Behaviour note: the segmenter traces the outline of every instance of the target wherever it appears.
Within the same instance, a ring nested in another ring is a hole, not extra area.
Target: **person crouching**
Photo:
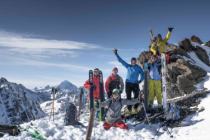
[[[112,91],[112,95],[110,99],[106,101],[101,103],[100,106],[101,107],[107,108],[107,111],[104,124],[103,125],[104,129],[107,130],[111,128],[112,127],[117,127],[123,129],[128,129],[128,128],[127,124],[124,123],[121,116],[121,110],[124,105],[134,105],[141,102],[140,101],[139,99],[134,99],[130,100],[126,99],[121,99],[120,96],[120,91],[119,89],[115,89]]]

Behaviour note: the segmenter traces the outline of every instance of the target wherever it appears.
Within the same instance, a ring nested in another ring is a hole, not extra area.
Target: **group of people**
[[[97,68],[94,69],[93,78],[93,85],[90,84],[88,79],[85,83],[84,87],[89,90],[92,85],[94,88],[94,94],[93,92],[95,102],[99,103],[99,108],[103,107],[107,109],[106,116],[104,124],[104,127],[106,130],[112,127],[118,127],[123,129],[127,129],[128,127],[123,121],[121,115],[121,110],[124,105],[127,105],[127,112],[130,112],[131,114],[136,113],[140,110],[139,105],[144,99],[144,97],[140,95],[140,90],[139,85],[144,79],[144,71],[141,66],[137,64],[137,59],[133,57],[131,60],[130,64],[124,61],[119,55],[117,49],[114,49],[113,52],[117,59],[127,70],[127,74],[126,79],[124,84],[122,77],[118,73],[118,68],[114,67],[111,74],[107,79],[105,83],[105,88],[107,96],[107,100],[101,103],[100,102],[100,88],[99,83],[100,79],[99,74],[99,69]],[[150,50],[151,55],[149,59],[146,63],[147,63],[147,68],[149,72],[149,96],[147,100],[149,104],[149,108],[153,107],[154,98],[157,98],[158,105],[161,109],[162,105],[162,95],[161,72],[161,66],[160,53],[166,53],[167,58],[167,49],[168,45],[167,42],[171,35],[173,28],[168,28],[168,32],[164,40],[159,33],[156,37],[151,39]],[[127,99],[122,99],[120,94],[124,91],[124,86]],[[131,97],[133,92],[133,98]]]

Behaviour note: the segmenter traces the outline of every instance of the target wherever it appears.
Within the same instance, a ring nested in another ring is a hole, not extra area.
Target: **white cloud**
[[[100,48],[99,46],[92,44],[81,42],[72,41],[66,40],[59,40],[34,37],[34,36],[26,34],[20,34],[9,32],[1,31],[0,29],[0,47],[1,49],[5,48],[9,50],[12,53],[18,53],[18,54],[41,58],[53,57],[56,56],[65,57],[69,57],[73,58],[78,56],[78,54],[75,50],[81,50],[96,49]]]
[[[87,72],[90,68],[87,66],[78,65],[66,63],[62,63],[46,62],[42,61],[32,60],[21,58],[15,58],[15,60],[13,60],[13,65],[29,66],[31,66],[43,68],[51,67],[56,68],[61,68],[67,70],[71,70],[78,71]],[[0,65],[9,65],[11,64],[7,62],[9,61],[0,62]]]
[[[107,63],[113,67],[117,67],[118,68],[119,74],[125,76],[127,72],[126,68],[120,63],[117,61],[110,61]],[[111,67],[110,72],[112,69]]]
[[[64,40],[54,40],[38,38],[34,38],[30,36],[17,34],[1,31],[0,32],[0,46],[10,47],[14,48],[29,49],[39,50],[50,49],[69,49],[73,50],[84,49],[89,49],[98,48],[96,45],[80,42]]]

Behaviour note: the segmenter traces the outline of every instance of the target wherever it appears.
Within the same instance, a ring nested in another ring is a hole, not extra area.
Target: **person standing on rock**
[[[116,67],[114,67],[112,71],[112,73],[107,79],[105,83],[105,87],[108,98],[110,98],[112,95],[112,91],[115,89],[119,89],[121,95],[121,93],[122,93],[124,89],[124,85],[122,77],[118,75],[118,68]]]
[[[167,43],[171,36],[171,34],[174,28],[170,27],[168,28],[168,32],[165,38],[163,39],[161,35],[162,34],[158,34],[156,38],[155,36],[151,44],[150,49],[150,50],[153,54],[154,55],[160,55],[162,53],[166,53],[168,51],[168,47],[169,47],[168,43]]]
[[[152,110],[152,108],[155,96],[157,99],[158,105],[158,109],[161,109],[162,107],[162,91],[161,74],[161,63],[160,58],[156,55],[152,55],[148,62],[149,78],[150,76],[149,83],[149,93],[148,102],[149,110]]]
[[[134,99],[138,98],[140,90],[139,85],[144,79],[144,73],[142,69],[138,64],[137,66],[137,60],[136,58],[132,58],[131,60],[131,64],[126,63],[118,54],[118,50],[117,49],[113,49],[113,51],[118,60],[127,70],[126,83],[125,81],[126,93],[127,99],[130,100],[132,99],[132,92],[134,95]],[[132,106],[127,106],[128,112],[128,113],[132,114],[136,114],[138,111],[138,105],[140,104],[136,104],[133,108],[133,110],[132,111]],[[139,77],[141,77],[140,81],[139,78]]]

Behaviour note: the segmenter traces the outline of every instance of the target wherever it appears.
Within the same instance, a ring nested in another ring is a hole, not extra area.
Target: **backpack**
[[[77,125],[78,124],[77,117],[77,110],[76,106],[72,103],[68,103],[66,106],[65,115],[64,121],[65,125]]]

